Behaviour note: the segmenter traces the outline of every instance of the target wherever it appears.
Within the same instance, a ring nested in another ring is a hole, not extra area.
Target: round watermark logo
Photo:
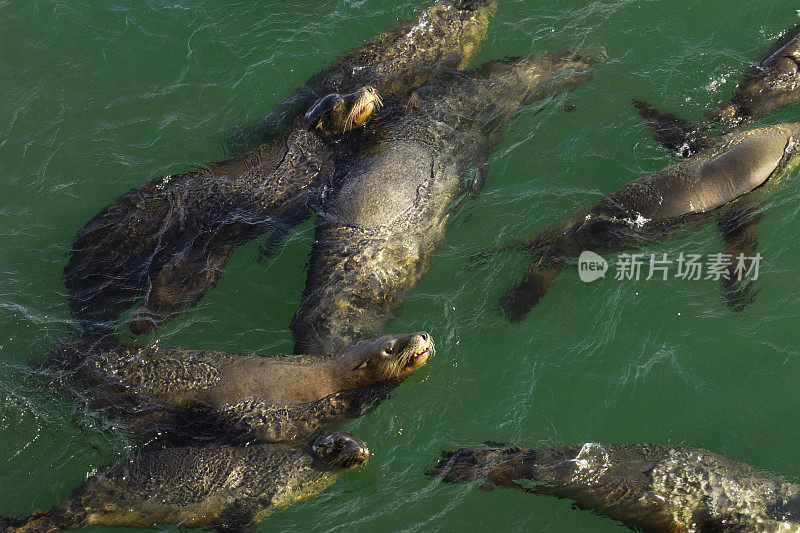
[[[584,251],[579,255],[578,265],[579,277],[584,282],[592,282],[600,278],[604,277],[608,269],[608,262],[601,256],[591,251]]]

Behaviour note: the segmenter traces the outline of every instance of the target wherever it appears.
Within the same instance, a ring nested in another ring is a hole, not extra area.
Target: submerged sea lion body
[[[235,247],[273,229],[279,230],[297,224],[316,198],[316,191],[333,171],[333,161],[323,141],[314,133],[300,128],[273,142],[241,155],[173,176],[152,181],[121,196],[92,219],[79,233],[72,246],[70,259],[64,271],[70,311],[87,332],[104,330],[141,295],[143,300],[131,324],[133,333],[146,334],[184,310],[196,304],[206,291],[217,283]]]
[[[70,311],[87,332],[110,330],[113,321],[139,296],[144,298],[130,326],[135,334],[146,334],[197,302],[215,284],[235,247],[271,230],[273,243],[307,217],[319,200],[327,180],[334,174],[334,153],[340,144],[312,130],[300,118],[319,98],[331,93],[351,93],[368,84],[383,97],[401,97],[443,69],[464,67],[485,35],[488,19],[495,8],[495,0],[446,0],[427,8],[416,22],[393,28],[347,53],[288,98],[281,110],[282,121],[291,126],[276,138],[248,152],[177,175],[156,179],[123,195],[96,215],[76,236],[64,274]],[[340,127],[334,121],[329,128],[339,133],[353,126]]]
[[[729,102],[712,110],[699,122],[691,122],[663,112],[644,102],[635,101],[635,105],[656,140],[667,148],[684,156],[689,156],[708,147],[710,142],[706,132],[708,126],[719,125],[725,130],[750,123],[780,108],[800,102],[800,25],[790,30],[776,41],[743,75],[735,93]]]
[[[48,511],[36,513],[28,519],[15,519],[19,526],[5,531],[20,533],[39,533],[101,525],[105,526],[150,528],[159,525],[179,525],[183,527],[211,527],[227,531],[253,530],[263,518],[275,511],[313,496],[334,483],[339,474],[368,460],[369,451],[363,441],[352,435],[342,432],[331,432],[316,439],[312,445],[303,450],[274,445],[240,447],[220,446],[175,448],[140,454],[110,466],[91,476],[68,497],[59,501]]]
[[[521,320],[546,292],[567,257],[576,257],[584,250],[602,254],[634,248],[669,238],[682,229],[718,218],[728,252],[735,259],[740,253],[751,257],[755,252],[755,241],[739,234],[748,220],[735,209],[725,210],[721,208],[771,180],[776,181],[796,166],[800,137],[800,121],[746,131],[735,132],[717,139],[714,146],[693,157],[634,181],[577,212],[554,229],[506,247],[527,249],[540,258],[528,268],[522,280],[505,292],[500,303],[512,321]],[[743,302],[733,301],[734,306]]]
[[[331,428],[346,420],[360,415],[363,410],[386,397],[391,390],[424,365],[433,350],[433,342],[426,332],[404,335],[389,335],[356,344],[331,357],[289,356],[267,356],[155,346],[146,347],[102,341],[83,340],[64,347],[57,360],[70,374],[71,380],[90,399],[92,406],[112,418],[125,422],[131,430],[144,435],[147,442],[160,434],[159,442],[205,441],[230,442],[243,441],[270,442],[295,441],[309,436],[319,428]]]
[[[443,458],[436,469],[427,473],[449,482],[466,482],[482,478],[492,486],[517,487],[532,493],[550,495],[574,500],[578,507],[609,517],[637,530],[656,533],[731,531],[768,532],[800,532],[800,486],[740,462],[705,450],[676,445],[643,443],[588,443],[549,447],[540,450],[490,444],[483,448],[464,448],[442,453]]]
[[[296,353],[328,353],[381,331],[401,305],[408,290],[413,287],[428,268],[433,254],[442,244],[454,203],[469,192],[464,175],[482,165],[518,107],[558,90],[583,83],[591,77],[586,68],[604,56],[598,51],[592,59],[572,52],[544,53],[534,57],[491,62],[473,71],[446,73],[416,91],[401,110],[398,105],[378,122],[367,128],[366,142],[379,141],[361,148],[352,159],[340,190],[327,205],[318,219],[303,301],[292,322]]]

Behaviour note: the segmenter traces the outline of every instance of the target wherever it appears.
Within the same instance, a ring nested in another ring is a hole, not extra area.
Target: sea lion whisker
[[[345,132],[355,123],[356,119],[366,107],[368,104],[369,94],[368,90],[362,89],[356,101],[352,107],[346,118],[343,133]]]
[[[348,114],[345,123],[345,130],[349,129],[353,125],[358,114],[360,113],[364,106],[364,93],[362,92],[359,96],[355,103]]]

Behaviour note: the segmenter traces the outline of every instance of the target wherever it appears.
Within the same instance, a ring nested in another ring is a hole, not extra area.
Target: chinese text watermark
[[[618,255],[615,265],[615,280],[649,280],[656,279],[665,280],[670,279],[693,280],[732,280],[741,281],[745,279],[758,280],[761,257],[759,252],[752,256],[715,253],[705,255],[680,252],[676,257],[668,257],[667,253],[655,254],[636,253],[632,254],[625,253]],[[578,270],[580,279],[585,282],[591,282],[605,276],[610,264],[601,256],[591,251],[584,251],[579,255]]]

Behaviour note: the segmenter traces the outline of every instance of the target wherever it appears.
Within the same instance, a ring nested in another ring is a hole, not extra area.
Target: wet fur
[[[641,443],[588,443],[531,449],[492,443],[479,448],[462,448],[443,453],[438,465],[426,474],[450,483],[462,483],[480,480],[482,489],[489,490],[496,486],[520,489],[533,494],[549,495],[574,500],[580,509],[590,510],[618,521],[634,529],[654,533],[670,533],[696,531],[775,531],[782,525],[788,526],[787,531],[800,531],[800,486],[745,464],[705,450],[676,445]]]

